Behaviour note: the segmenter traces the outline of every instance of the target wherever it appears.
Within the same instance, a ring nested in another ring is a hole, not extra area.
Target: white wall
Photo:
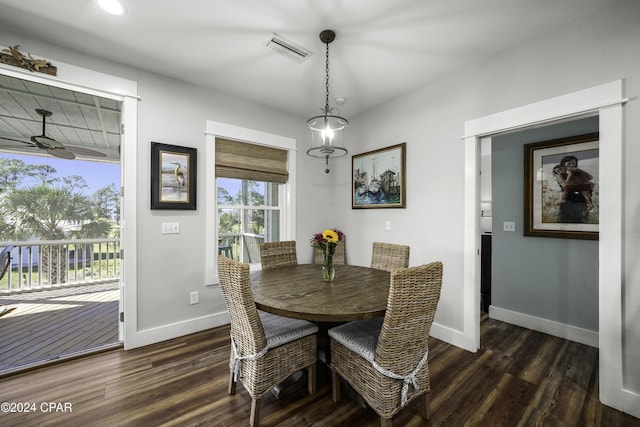
[[[206,91],[153,75],[146,75],[138,77],[140,101],[139,111],[138,190],[141,197],[138,203],[138,233],[139,237],[138,266],[138,316],[140,329],[149,329],[222,311],[226,309],[217,287],[205,287],[203,263],[212,262],[205,259],[205,250],[208,240],[204,232],[206,216],[215,214],[205,211],[205,199],[214,196],[205,194],[204,180],[212,178],[206,176],[205,139],[204,128],[207,119],[298,138],[297,122],[286,116],[232,97]],[[199,148],[198,169],[198,211],[169,211],[149,209],[148,190],[150,184],[149,163],[151,141]],[[180,235],[160,235],[161,222],[180,222]],[[200,291],[200,305],[189,305],[188,295],[192,291]]]
[[[351,263],[366,264],[371,251],[356,251],[350,241],[365,249],[374,240],[402,242],[411,246],[411,266],[435,259],[443,260],[445,266],[442,296],[435,322],[458,331],[463,330],[463,234],[464,148],[460,139],[465,121],[623,78],[626,82],[626,97],[632,100],[625,106],[625,151],[623,156],[630,163],[623,165],[625,185],[623,196],[626,204],[623,219],[625,225],[624,270],[624,340],[623,359],[625,388],[636,393],[640,392],[640,304],[640,264],[632,261],[640,258],[640,195],[632,186],[640,177],[633,159],[639,159],[640,145],[635,143],[640,135],[640,122],[634,119],[640,112],[637,100],[640,90],[640,57],[635,53],[640,42],[640,3],[632,0],[617,3],[609,9],[469,69],[463,70],[445,79],[350,119],[361,143],[352,152],[357,153],[407,141],[407,210],[351,210],[344,204],[344,227],[352,238],[347,245]],[[392,220],[392,231],[384,232],[384,220]],[[347,181],[338,183],[340,191],[349,192]],[[347,175],[347,164],[339,174]]]
[[[599,241],[589,240],[523,236],[524,144],[589,133],[598,131],[599,117],[589,118],[510,133],[492,138],[493,194],[492,273],[491,306],[490,315],[492,319],[496,308],[555,322],[580,330],[593,340],[579,342],[597,346],[599,313],[598,294],[599,289],[598,276],[598,261]],[[503,221],[516,221],[516,232],[504,232]]]

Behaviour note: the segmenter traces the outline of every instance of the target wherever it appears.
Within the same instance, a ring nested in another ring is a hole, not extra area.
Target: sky
[[[83,161],[78,159],[70,160],[56,158],[48,156],[32,156],[18,155],[6,153],[0,153],[0,158],[16,159],[21,160],[28,165],[34,165],[46,164],[52,167],[57,171],[56,176],[60,177],[72,175],[78,175],[83,177],[89,187],[86,191],[86,195],[90,196],[98,189],[107,186],[112,183],[116,183],[116,189],[120,188],[120,165],[116,163],[96,162]]]

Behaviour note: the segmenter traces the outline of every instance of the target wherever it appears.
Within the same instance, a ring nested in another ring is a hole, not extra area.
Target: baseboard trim
[[[430,334],[433,337],[445,342],[475,353],[477,349],[471,339],[462,332],[442,325],[434,322],[431,327]]]
[[[589,330],[521,313],[498,307],[491,305],[489,308],[489,317],[501,321],[544,333],[597,348],[599,347],[599,339],[598,332]]]
[[[623,405],[622,411],[628,414],[640,419],[640,394],[630,391],[626,389],[623,389],[624,403],[624,407]]]
[[[226,311],[171,324],[161,326],[137,332],[134,337],[125,341],[125,350],[143,346],[191,334],[226,324],[230,323],[228,312]]]

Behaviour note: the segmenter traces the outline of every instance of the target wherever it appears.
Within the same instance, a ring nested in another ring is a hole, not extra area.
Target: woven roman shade
[[[243,142],[235,141],[222,138],[216,138],[215,142],[216,156],[216,177],[230,178],[272,182],[279,183],[286,183],[288,179],[287,162],[287,152],[286,150]]]

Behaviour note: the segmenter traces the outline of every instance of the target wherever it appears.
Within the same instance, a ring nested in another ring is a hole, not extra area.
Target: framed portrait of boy
[[[524,206],[524,235],[531,236],[598,240],[599,227],[599,133],[581,135],[528,144],[524,145],[524,169],[525,173]]]

